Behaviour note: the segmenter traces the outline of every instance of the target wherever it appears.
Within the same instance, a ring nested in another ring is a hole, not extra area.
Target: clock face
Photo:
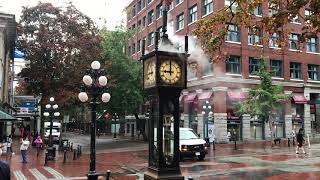
[[[144,81],[145,87],[149,87],[155,85],[156,76],[155,71],[156,73],[156,66],[155,61],[150,60],[145,62],[145,70]]]
[[[179,64],[173,60],[166,60],[168,61],[164,61],[160,66],[160,76],[162,80],[166,83],[171,84],[173,84],[179,81],[181,77],[181,68]]]

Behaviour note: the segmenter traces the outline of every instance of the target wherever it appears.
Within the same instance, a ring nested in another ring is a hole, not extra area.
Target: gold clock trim
[[[181,67],[176,61],[172,60],[166,60],[161,63],[159,71],[160,73],[160,77],[165,83],[170,84],[174,84],[178,82],[181,78],[182,71]]]

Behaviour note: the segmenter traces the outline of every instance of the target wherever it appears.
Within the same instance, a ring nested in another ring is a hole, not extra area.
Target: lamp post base
[[[90,172],[87,174],[88,180],[98,180],[98,176],[100,176],[94,172]]]
[[[144,173],[144,180],[184,180],[184,178],[181,174],[180,170],[174,169],[176,170],[156,170],[151,168],[147,168],[149,169]]]

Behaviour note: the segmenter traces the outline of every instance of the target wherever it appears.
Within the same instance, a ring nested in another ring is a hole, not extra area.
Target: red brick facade
[[[212,64],[213,68],[212,75],[207,76],[203,76],[201,65],[197,69],[197,78],[188,81],[188,88],[184,93],[184,95],[197,92],[199,94],[204,91],[213,91],[213,98],[211,101],[214,108],[215,125],[219,118],[226,119],[228,112],[228,98],[227,91],[230,89],[237,89],[246,93],[248,89],[253,87],[259,83],[258,77],[249,76],[249,57],[258,58],[262,55],[265,56],[266,64],[270,65],[270,60],[278,60],[282,61],[283,67],[283,77],[279,78],[274,78],[274,83],[283,85],[287,94],[295,94],[297,93],[304,94],[309,104],[301,105],[304,107],[302,116],[304,120],[302,127],[304,127],[307,133],[311,133],[312,126],[310,122],[313,116],[308,109],[314,99],[320,99],[320,79],[316,80],[312,80],[308,79],[308,64],[320,65],[319,40],[320,36],[317,33],[317,44],[318,52],[314,53],[306,52],[306,45],[301,46],[302,48],[298,51],[289,50],[288,48],[282,52],[273,48],[269,48],[269,41],[263,41],[262,46],[259,47],[248,45],[248,28],[240,28],[240,43],[234,43],[225,42],[221,50],[229,55],[235,55],[241,57],[241,63],[240,65],[241,73],[236,75],[226,73],[226,62],[222,61]],[[132,14],[128,16],[127,27],[130,28],[137,27],[138,21],[146,17],[146,27],[142,29],[141,33],[137,34],[129,45],[132,49],[133,44],[137,45],[138,40],[148,38],[149,32],[155,32],[158,28],[162,26],[162,17],[156,19],[157,6],[161,3],[161,0],[154,0],[148,3],[149,0],[146,0],[146,7],[139,12],[136,11],[136,15],[132,18]],[[184,28],[175,33],[178,35],[183,35],[187,34],[191,35],[192,31],[195,27],[195,23],[188,24],[189,8],[197,4],[197,19],[206,18],[202,17],[204,0],[183,0],[180,4],[176,5],[176,0],[173,0],[174,8],[169,11],[168,21],[173,20],[174,27],[176,27],[176,16],[184,12]],[[282,121],[285,133],[282,137],[289,137],[294,123],[291,124],[292,110],[291,103],[295,102],[288,101],[283,114]],[[296,62],[301,63],[301,79],[294,79],[290,78],[290,62]],[[299,23],[289,23],[286,28],[292,29],[292,33],[301,34],[301,28],[304,22]],[[213,11],[223,8],[226,0],[213,0]],[[244,120],[242,119],[241,124],[242,132],[239,139],[244,140],[252,139],[252,133],[251,138],[242,131],[250,131],[250,129],[245,129]],[[185,126],[190,126],[190,113],[186,112],[189,108],[184,107],[183,122]],[[262,16],[268,16],[268,2],[263,0],[262,7]],[[148,13],[153,10],[155,19],[153,23],[148,26]],[[137,3],[145,0],[133,0],[128,7],[131,11],[134,4],[137,8]],[[223,137],[228,133],[217,132],[217,139],[223,141]],[[198,126],[202,126],[199,119],[205,119],[201,116],[201,112],[195,112],[198,120]],[[132,58],[138,60],[142,51],[132,53]],[[228,131],[229,126],[222,123],[221,128],[218,124],[217,127],[224,129]],[[263,139],[268,138],[267,130],[264,130]],[[268,32],[262,32],[263,37],[270,36]],[[146,49],[151,52],[154,47],[153,45]],[[302,9],[300,14],[304,15],[304,9]],[[203,131],[203,128],[198,128],[199,132]],[[249,123],[252,125],[253,121],[249,119]],[[190,106],[189,101],[184,104]],[[133,49],[137,50],[137,46]],[[257,127],[254,124],[254,129]]]

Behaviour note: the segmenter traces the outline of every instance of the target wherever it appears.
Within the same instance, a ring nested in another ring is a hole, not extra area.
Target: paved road
[[[292,179],[317,180],[320,176],[320,144],[313,144],[307,155],[295,154],[294,147],[289,148],[284,145],[280,148],[270,148],[270,146],[264,143],[257,143],[255,144],[246,144],[238,145],[238,150],[234,150],[234,146],[230,144],[217,145],[215,152],[211,149],[209,154],[204,161],[200,161],[188,159],[181,163],[181,169],[184,176],[187,177],[191,176],[197,180],[228,179],[262,179],[271,180]],[[123,139],[114,140],[113,138],[107,137],[98,140],[99,153],[97,155],[97,172],[101,173],[111,169],[113,175],[112,179],[123,180],[143,179],[143,174],[147,167],[147,152],[145,143]],[[12,172],[12,178],[18,180],[35,179],[39,180],[52,179],[86,179],[86,175],[89,165],[89,155],[85,154],[75,160],[72,160],[72,154],[68,152],[68,158],[66,163],[62,162],[62,154],[58,153],[57,161],[50,161],[48,166],[43,166],[44,158],[42,153],[38,160],[35,156],[34,148],[29,151],[29,164],[20,164],[20,154],[18,153],[12,157],[3,156],[0,158],[6,160],[10,163]],[[73,136],[74,140],[87,147],[89,143],[88,138],[90,137]]]

